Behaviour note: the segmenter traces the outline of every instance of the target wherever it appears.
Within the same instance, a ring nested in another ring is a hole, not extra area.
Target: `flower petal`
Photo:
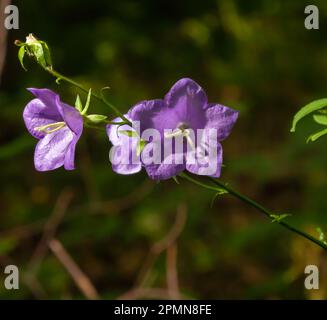
[[[224,140],[230,133],[238,117],[238,111],[232,109],[228,107],[218,104],[209,104],[206,111],[207,123],[206,128],[212,128],[217,130],[217,137],[218,141]]]
[[[46,135],[45,137],[39,141],[36,147],[34,157],[34,162],[36,170],[41,171],[46,171],[53,170],[63,165],[65,161],[65,157],[68,149],[70,145],[74,138],[74,134],[67,126],[57,131]]]
[[[143,101],[139,103],[134,106],[130,110],[128,114],[129,118],[133,121],[140,121],[140,130],[141,134],[144,130],[154,128],[158,130],[162,135],[165,128],[175,128],[178,122],[178,118],[169,110],[163,100],[159,99],[154,100],[149,100]]]
[[[27,90],[31,92],[34,96],[40,100],[53,111],[57,110],[55,101],[58,94],[49,89],[48,89],[28,88]],[[58,113],[58,111],[55,112]]]
[[[28,130],[35,138],[40,139],[44,137],[46,133],[34,129],[42,126],[52,123],[58,122],[63,120],[55,104],[55,100],[56,94],[50,90],[46,89],[29,89],[37,98],[29,102],[24,109],[23,116],[25,124]]]
[[[144,166],[149,177],[154,180],[166,180],[178,175],[180,173],[185,170],[185,165],[183,164],[179,165],[154,164],[150,165]]]
[[[169,108],[178,116],[179,122],[183,122],[193,129],[202,128],[205,126],[206,120],[204,110],[207,106],[207,97],[204,91],[196,82],[191,79],[187,78],[183,78],[176,82],[167,94],[164,99]]]
[[[81,136],[83,129],[83,118],[81,114],[73,107],[60,101],[60,98],[58,94],[55,99],[56,107],[60,113],[64,121],[71,130],[79,137]]]
[[[186,169],[193,174],[210,176],[215,177],[219,177],[221,173],[222,159],[222,147],[220,143],[218,143],[210,146],[211,150],[207,145],[205,152],[199,152],[196,154],[187,154],[186,159]]]
[[[75,168],[75,153],[76,145],[79,139],[79,137],[75,135],[74,136],[69,146],[65,155],[64,162],[64,168],[67,170],[74,170]]]
[[[136,130],[129,125],[127,124],[122,125],[108,124],[106,127],[106,131],[109,139],[112,144],[115,145],[121,145],[123,141],[122,142],[122,138],[126,137],[126,135],[122,134],[119,133],[119,131],[134,131]],[[113,120],[112,121],[112,122],[116,122],[118,123],[124,121],[119,117],[118,117]],[[127,119],[131,121],[127,114],[125,115],[124,115]],[[135,136],[130,138],[134,138],[135,140]]]
[[[152,142],[147,144],[144,149],[142,153],[142,163],[146,170],[150,178],[156,180],[165,180],[177,175],[181,172],[185,170],[184,153],[169,153],[165,154],[165,158],[163,160],[163,153],[164,149],[159,140],[157,143]],[[158,150],[160,147],[161,151]]]
[[[134,143],[129,149],[125,149],[127,145],[114,145],[110,152],[110,159],[112,166],[113,171],[119,174],[126,175],[134,174],[142,170],[142,166],[139,158],[136,154],[136,145],[137,141],[129,141]]]
[[[137,154],[137,147],[139,142],[139,138],[134,136],[130,137],[122,133],[119,133],[119,131],[131,131],[135,132],[135,129],[127,124],[123,125],[117,125],[111,124],[107,125],[106,129],[110,142],[114,145],[110,151],[110,160],[112,164],[113,171],[119,174],[125,175],[134,174],[141,171],[142,167],[140,160],[140,158]],[[113,120],[113,122],[120,122],[123,120],[119,117]],[[126,115],[124,116],[129,120],[132,120]]]

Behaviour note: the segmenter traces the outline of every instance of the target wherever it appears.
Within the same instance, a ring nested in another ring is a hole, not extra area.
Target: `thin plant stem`
[[[191,182],[197,185],[205,188],[210,190],[221,191],[221,189],[225,190],[230,194],[242,201],[246,203],[255,208],[262,213],[267,217],[273,222],[275,222],[284,227],[290,231],[295,233],[304,238],[314,243],[319,246],[325,250],[327,250],[327,244],[312,236],[303,231],[300,230],[280,219],[278,219],[278,215],[275,214],[260,204],[244,195],[236,191],[222,182],[216,179],[209,177],[209,181],[218,187],[216,188],[210,184],[203,183],[192,177],[186,173],[180,173],[179,176],[186,179]]]
[[[83,91],[83,92],[88,93],[88,89],[87,89],[79,83],[64,75],[54,70],[53,68],[49,67],[43,67],[43,69],[53,76],[57,78],[57,80],[62,80],[67,82]],[[105,97],[93,92],[91,94],[94,98],[108,106],[110,109],[126,123],[130,125],[131,125],[131,122],[112,104],[108,101]]]

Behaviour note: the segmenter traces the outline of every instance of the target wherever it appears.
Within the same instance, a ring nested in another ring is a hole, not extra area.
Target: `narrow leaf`
[[[317,114],[313,115],[313,117],[314,121],[318,123],[319,124],[323,125],[327,125],[327,114]]]
[[[325,99],[316,100],[308,104],[299,110],[295,115],[293,119],[292,125],[291,132],[295,132],[296,126],[299,120],[311,113],[316,111],[327,106],[327,98],[323,98]]]
[[[83,108],[81,100],[79,95],[77,94],[76,100],[75,103],[75,108],[80,112],[82,112]]]
[[[23,62],[25,54],[25,47],[23,46],[21,46],[18,52],[18,58],[22,67],[26,72],[28,70],[25,67]]]
[[[322,136],[327,134],[327,128],[324,129],[309,136],[307,140],[307,143],[311,141],[313,142],[315,141]]]
[[[91,87],[88,92],[88,94],[85,106],[82,112],[81,112],[83,115],[86,114],[86,113],[88,110],[90,103],[92,91]]]
[[[46,42],[42,41],[39,42],[41,43],[44,55],[45,63],[46,61],[47,66],[52,66],[52,61],[51,57],[50,50]]]

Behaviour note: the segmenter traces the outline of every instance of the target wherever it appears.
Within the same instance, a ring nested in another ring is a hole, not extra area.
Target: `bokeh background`
[[[318,237],[317,226],[327,233],[326,168],[327,158],[326,137],[306,145],[306,137],[318,128],[309,118],[301,122],[295,135],[289,132],[292,117],[299,108],[312,100],[326,97],[327,69],[327,1],[240,0],[176,1],[93,1],[61,0],[44,2],[31,0],[13,2],[20,10],[20,29],[9,31],[5,42],[5,31],[1,24],[1,56],[6,55],[1,73],[0,108],[0,151],[1,173],[0,202],[0,298],[70,299],[89,298],[115,299],[119,297],[140,298],[175,298],[179,297],[221,299],[227,298],[244,299],[327,299],[327,254],[311,243],[270,222],[253,209],[228,195],[212,201],[214,194],[181,180],[178,186],[173,180],[154,184],[143,172],[133,176],[121,176],[112,172],[108,158],[109,142],[104,131],[86,130],[78,145],[76,159],[77,169],[69,173],[62,169],[45,173],[36,172],[33,163],[35,139],[26,132],[22,118],[23,108],[32,97],[25,87],[48,87],[60,93],[64,100],[73,105],[78,90],[65,83],[59,85],[33,62],[26,61],[27,73],[20,67],[14,42],[32,32],[50,45],[55,68],[95,90],[110,86],[106,97],[124,111],[140,100],[163,97],[175,81],[182,77],[191,77],[206,89],[210,101],[224,104],[240,110],[240,117],[230,137],[223,143],[225,166],[220,179],[278,213],[292,213],[289,222]],[[4,265],[15,264],[20,268],[20,289],[9,291],[3,287]],[[304,290],[304,267],[311,263],[320,268],[320,290]],[[320,8],[320,30],[305,30],[304,25],[304,7],[313,3]],[[106,106],[92,100],[92,112],[111,115]]]

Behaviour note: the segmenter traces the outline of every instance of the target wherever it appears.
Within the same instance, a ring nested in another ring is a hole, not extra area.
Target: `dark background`
[[[67,172],[62,169],[46,173],[35,172],[33,161],[35,139],[26,132],[22,118],[23,108],[32,97],[25,87],[48,87],[60,93],[64,101],[73,104],[78,90],[63,82],[58,86],[52,78],[31,61],[26,61],[27,73],[19,66],[14,39],[22,40],[31,32],[51,46],[55,69],[97,90],[109,85],[108,99],[124,111],[140,100],[163,97],[175,81],[182,77],[191,77],[206,89],[210,102],[218,102],[240,110],[240,117],[231,135],[223,144],[225,166],[220,179],[279,213],[292,213],[289,222],[318,237],[317,226],[327,233],[326,166],[327,160],[326,137],[306,145],[305,139],[318,128],[310,118],[301,122],[295,135],[289,132],[292,117],[299,108],[315,99],[326,97],[327,69],[327,1],[240,0],[198,1],[82,1],[72,0],[42,1],[14,1],[20,11],[20,29],[8,32],[6,57],[1,79],[0,104],[0,154],[1,170],[0,211],[0,298],[45,298],[72,299],[97,296],[90,283],[82,291],[77,287],[81,276],[60,260],[67,256],[47,249],[47,241],[55,237],[88,279],[104,300],[124,295],[131,298],[247,298],[282,299],[289,298],[322,299],[327,297],[327,255],[313,244],[270,222],[253,209],[228,195],[217,199],[211,206],[213,194],[183,180],[178,186],[173,180],[157,184],[150,181],[144,172],[133,176],[123,176],[113,173],[108,158],[109,142],[104,132],[85,129],[77,148],[75,172]],[[20,268],[21,279],[20,290],[7,291],[2,284],[4,265],[15,264]],[[320,290],[304,290],[304,267],[315,263],[320,269]],[[304,7],[311,3],[320,8],[320,30],[305,30],[304,25]],[[91,111],[110,115],[110,109],[92,100]],[[78,277],[72,280],[69,271]]]

